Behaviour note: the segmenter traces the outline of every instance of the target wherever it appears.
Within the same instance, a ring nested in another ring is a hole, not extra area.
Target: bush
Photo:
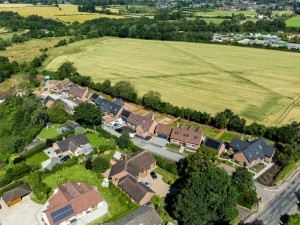
[[[110,167],[110,163],[108,159],[107,159],[103,157],[99,156],[95,158],[92,162],[92,170],[93,170],[98,173],[102,173],[106,171]]]
[[[19,186],[24,183],[22,180],[19,180],[15,182],[4,187],[0,189],[0,196],[4,195],[2,194],[13,189]]]
[[[161,158],[160,156],[155,155],[156,163],[158,166],[175,175],[178,175],[178,170],[177,165],[173,162],[169,160]]]

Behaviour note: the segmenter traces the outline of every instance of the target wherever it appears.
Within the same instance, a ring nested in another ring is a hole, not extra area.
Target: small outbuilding
[[[209,148],[216,150],[217,152],[218,157],[224,152],[225,148],[225,146],[223,142],[215,139],[214,138],[206,137],[205,137],[204,141],[204,145]]]
[[[7,205],[9,207],[18,203],[21,202],[22,198],[26,196],[31,193],[31,189],[28,185],[24,184],[23,184],[18,187],[4,193],[2,197],[4,201]]]

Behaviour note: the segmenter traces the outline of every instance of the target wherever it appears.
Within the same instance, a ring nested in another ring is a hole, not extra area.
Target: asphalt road
[[[283,220],[285,222],[287,218],[287,214],[290,214],[294,213],[295,209],[297,208],[297,204],[299,201],[296,192],[300,192],[300,174],[298,171],[282,190],[263,208],[258,214],[256,218],[260,220],[262,220],[265,225],[274,225],[283,224]]]

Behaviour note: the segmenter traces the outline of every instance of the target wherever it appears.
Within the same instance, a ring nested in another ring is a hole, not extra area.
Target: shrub
[[[173,162],[169,160],[161,158],[160,156],[155,155],[156,163],[158,166],[175,175],[178,175],[178,170],[177,165]]]

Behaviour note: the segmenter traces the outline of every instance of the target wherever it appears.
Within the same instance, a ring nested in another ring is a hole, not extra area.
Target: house
[[[121,160],[122,158],[122,153],[118,151],[116,151],[112,158],[112,160],[116,161],[117,162]]]
[[[55,149],[54,151],[56,154],[56,156],[60,156],[71,155],[78,156],[84,154],[89,154],[92,149],[93,151],[93,147],[89,142],[89,141],[85,135],[86,134],[79,134],[77,135],[76,135],[61,141],[53,144],[53,149]]]
[[[72,85],[69,91],[69,95],[72,97],[81,101],[88,101],[90,99],[91,95],[89,92],[87,87],[82,87],[78,85]]]
[[[61,81],[53,80],[47,80],[44,90],[44,91],[48,91],[50,93],[57,93],[59,94],[68,93],[73,83],[71,82],[67,79]]]
[[[199,128],[195,131],[192,126],[188,130],[184,125],[179,128],[180,127],[173,127],[170,137],[170,143],[180,146],[182,146],[192,150],[197,150],[200,146],[204,137],[203,134],[202,130]]]
[[[112,167],[110,172],[109,177],[115,185],[116,185],[125,193],[131,198],[131,200],[141,205],[149,201],[155,193],[151,189],[139,183],[138,184],[138,180],[148,175],[152,169],[156,166],[156,162],[154,156],[147,150],[131,153],[130,155],[124,154],[122,159],[114,165]]]
[[[96,210],[101,208],[107,212],[107,208],[105,208],[106,203],[104,201],[102,197],[97,190],[91,187],[86,183],[77,183],[73,181],[69,181],[62,185],[57,187],[54,191],[54,193],[51,197],[47,202],[47,209],[42,212],[42,216],[44,220],[45,224],[49,225],[68,224],[73,224],[82,217],[91,213]]]
[[[121,99],[115,99],[111,102],[122,107],[124,106],[124,101]]]
[[[122,106],[121,106],[109,101],[109,100],[103,98],[99,99],[100,98],[96,99],[95,104],[100,108],[102,113],[105,115],[109,116],[116,119],[120,117],[122,110]]]
[[[90,100],[93,102],[97,101],[96,100],[99,96],[99,95],[95,93],[94,92],[91,96]]]
[[[247,168],[257,164],[262,161],[269,163],[272,162],[273,157],[275,153],[275,148],[270,146],[266,143],[265,139],[261,138],[250,142],[245,142],[239,139],[235,138],[233,138],[229,145],[229,149],[235,151],[234,155],[233,156],[233,160],[236,161]]]
[[[142,116],[137,114],[131,113],[127,119],[127,125],[133,129],[135,130],[137,135],[144,138],[151,135],[152,134],[154,134],[155,129],[158,123],[154,120],[154,115],[151,113],[147,113],[149,114]]]
[[[55,100],[55,99],[48,95],[44,98],[43,102],[44,100],[44,106],[48,108],[49,108],[54,104]]]
[[[161,138],[169,140],[170,134],[171,136],[172,126],[166,124],[158,123],[156,128],[155,131],[156,136]]]
[[[119,220],[115,222],[110,223],[106,223],[103,225],[142,225],[140,224],[147,225],[158,225],[162,224],[162,220],[157,213],[153,207],[143,206],[141,206],[141,207],[124,217]]]
[[[80,124],[74,121],[72,121],[68,120],[65,124],[65,127],[69,130],[74,130],[78,127],[80,127]]]
[[[18,187],[11,190],[3,193],[2,198],[7,205],[9,207],[18,203],[21,202],[22,198],[26,196],[31,193],[31,189],[28,185],[24,184],[23,184]]]
[[[120,178],[118,186],[119,186],[120,190],[124,193],[134,202],[140,205],[144,205],[145,203],[149,202],[155,193],[152,189],[144,185],[139,183],[134,177],[129,174],[128,174]]]
[[[206,136],[203,142],[204,145],[209,148],[216,150],[217,152],[218,157],[220,157],[220,155],[224,152],[225,148],[225,146],[223,142],[210,137]]]
[[[123,119],[122,120],[127,122],[127,120],[131,113],[129,110],[123,109],[121,115],[119,116]]]

